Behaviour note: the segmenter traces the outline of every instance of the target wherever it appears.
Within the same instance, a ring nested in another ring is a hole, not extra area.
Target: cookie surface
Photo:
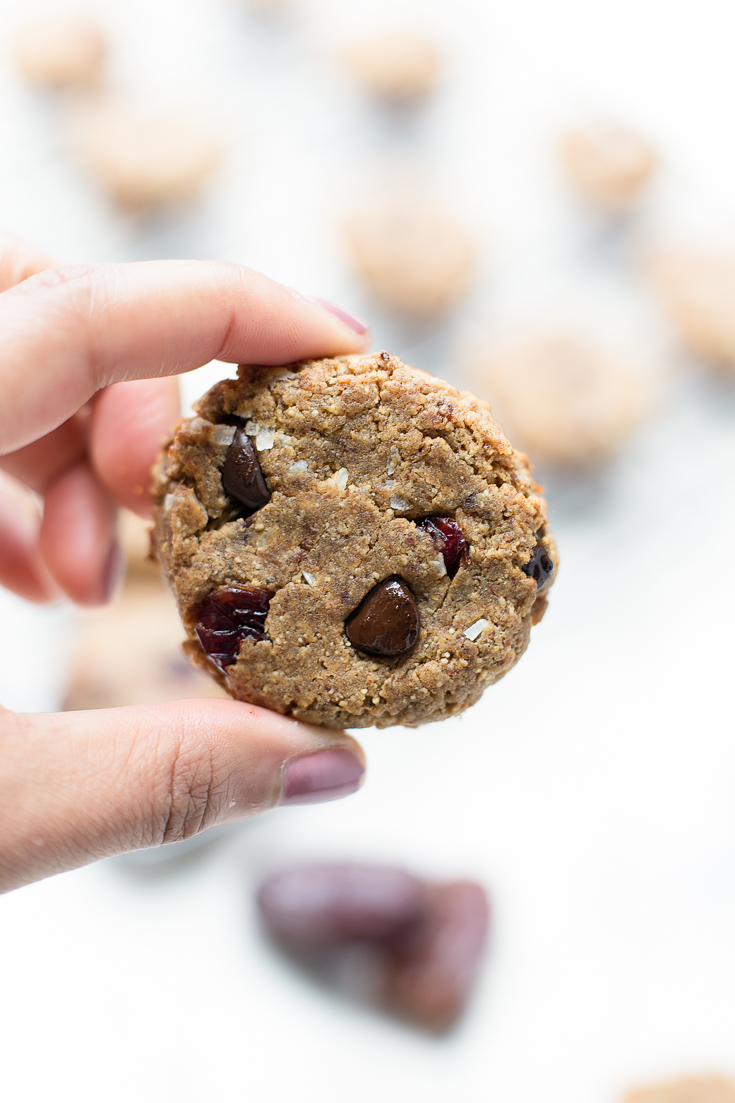
[[[633,1091],[624,1099],[623,1103],[735,1103],[735,1081],[717,1076],[712,1077],[687,1077],[674,1081],[653,1085]]]
[[[634,131],[618,126],[601,122],[567,132],[559,144],[559,157],[562,169],[570,183],[583,198],[600,207],[615,210],[629,207],[638,201],[658,168],[658,156],[646,140]]]
[[[461,712],[513,666],[527,646],[531,625],[542,617],[557,555],[526,457],[515,453],[485,404],[385,353],[307,362],[287,368],[240,367],[238,380],[218,383],[197,403],[198,416],[181,424],[157,465],[154,488],[157,556],[175,594],[188,637],[185,650],[237,698],[328,727],[415,725]],[[258,489],[251,456],[255,455],[267,490]]]
[[[731,307],[735,293],[735,252],[728,250],[681,250],[659,256],[653,264],[651,273],[655,289],[659,294],[663,306],[683,342],[693,353],[714,365],[730,370],[735,370],[735,316]]]

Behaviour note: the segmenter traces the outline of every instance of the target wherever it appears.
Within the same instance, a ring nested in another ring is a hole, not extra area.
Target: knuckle
[[[187,839],[211,826],[215,823],[221,806],[224,788],[217,776],[209,748],[201,745],[192,748],[181,747],[174,755],[170,768],[164,807],[159,830],[159,841],[164,844]]]

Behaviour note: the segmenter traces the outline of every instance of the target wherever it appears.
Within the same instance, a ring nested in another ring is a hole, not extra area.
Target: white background
[[[418,731],[365,732],[370,777],[358,796],[338,804],[282,812],[237,829],[185,859],[147,866],[117,859],[10,894],[0,901],[0,1097],[13,1103],[250,1100],[611,1103],[635,1082],[699,1069],[735,1073],[735,747],[732,698],[735,388],[677,357],[638,277],[637,259],[655,240],[732,240],[735,227],[733,8],[726,0],[311,0],[295,0],[291,20],[258,20],[232,0],[100,0],[93,5],[114,41],[113,86],[164,104],[185,104],[210,117],[227,150],[225,164],[200,207],[141,220],[117,214],[84,177],[67,151],[67,104],[24,89],[7,58],[11,29],[32,12],[28,0],[1,0],[0,16],[0,222],[69,260],[216,256],[244,262],[371,317],[377,345],[458,379],[454,350],[479,324],[493,332],[560,312],[669,367],[670,378],[649,424],[607,476],[572,484],[549,480],[551,514],[563,561],[549,611],[522,663],[464,717]],[[253,911],[253,888],[263,871],[300,856],[387,859],[436,876],[475,876],[488,887],[495,905],[491,951],[471,1012],[454,1036],[438,1042],[324,994],[288,967],[261,940]],[[380,174],[386,158],[409,163],[473,225],[484,261],[474,294],[454,324],[429,330],[397,324],[364,300],[345,267],[336,215]],[[637,226],[610,231],[575,209],[556,178],[550,147],[560,125],[597,112],[634,123],[657,140],[666,169]],[[335,61],[334,46],[365,29],[412,22],[434,34],[446,52],[446,78],[427,111],[402,121],[376,113],[352,88]],[[0,604],[0,699],[14,709],[53,709],[60,695],[72,617],[70,610],[37,611],[4,595]],[[212,367],[185,382],[189,399],[218,374]]]

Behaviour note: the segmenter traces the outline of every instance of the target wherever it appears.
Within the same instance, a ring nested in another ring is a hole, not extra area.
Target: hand
[[[0,235],[0,583],[31,600],[46,601],[64,595],[86,606],[105,602],[114,588],[118,559],[114,520],[118,503],[150,517],[149,472],[162,440],[179,416],[177,375],[216,359],[229,362],[288,363],[303,358],[365,351],[368,331],[338,309],[305,297],[233,263],[175,261],[55,267],[54,261],[16,239]],[[0,892],[108,855],[184,839],[212,825],[260,813],[277,805],[333,799],[358,789],[364,772],[363,752],[351,737],[300,723],[248,704],[203,698],[156,705],[53,715],[19,715],[0,709]],[[29,490],[44,499],[41,515]]]

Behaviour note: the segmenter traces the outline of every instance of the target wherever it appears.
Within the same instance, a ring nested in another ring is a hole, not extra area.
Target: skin
[[[370,338],[318,303],[237,264],[180,261],[64,266],[18,239],[0,234],[0,394],[0,584],[32,601],[52,601],[65,596],[82,605],[103,604],[114,590],[119,559],[114,531],[118,504],[150,517],[149,472],[163,438],[180,416],[176,376],[214,360],[279,364],[301,359],[367,351]],[[364,761],[360,747],[349,736],[305,725],[241,702],[206,699],[76,713],[19,715],[0,708],[0,892],[110,855],[183,839],[213,825],[258,814],[279,804],[285,767],[301,757],[336,747]]]

